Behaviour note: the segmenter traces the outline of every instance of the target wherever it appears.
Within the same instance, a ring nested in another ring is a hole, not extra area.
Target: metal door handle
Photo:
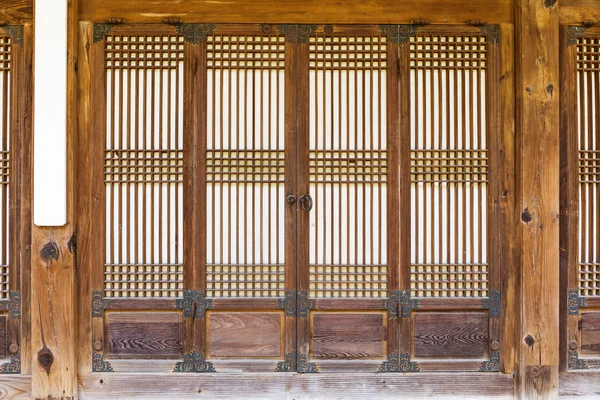
[[[312,210],[313,206],[313,202],[312,198],[309,194],[305,194],[299,198],[299,202],[301,207],[304,211],[309,212]]]
[[[291,194],[287,196],[286,201],[288,205],[292,205],[295,204],[296,200],[296,197],[293,195]]]

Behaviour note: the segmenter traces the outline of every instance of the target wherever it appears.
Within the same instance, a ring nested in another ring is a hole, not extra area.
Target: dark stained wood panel
[[[209,342],[208,346],[211,357],[278,357],[282,355],[282,314],[278,312],[264,313],[217,312],[211,312],[209,318],[209,324],[208,328]]]
[[[2,359],[8,357],[8,353],[7,326],[7,318],[5,315],[1,315],[3,316],[0,316],[0,359]]]
[[[313,313],[312,318],[312,355],[315,357],[352,359],[361,358],[382,357],[384,353],[385,341],[384,313],[367,314],[347,313]]]
[[[444,313],[433,313],[416,313],[414,317],[414,355],[418,357],[483,357],[487,354],[488,338],[488,321],[487,314],[482,312]]]
[[[182,322],[180,313],[172,312],[112,312],[107,314],[106,327],[106,341],[108,345],[108,358],[128,358],[149,359],[176,358],[180,357],[182,350]]]
[[[581,347],[582,353],[600,353],[600,312],[586,312],[582,314],[581,321]]]
[[[123,18],[129,22],[137,22],[162,21],[168,18],[180,18],[187,22],[238,23],[349,23],[409,23],[415,19],[430,19],[432,23],[463,23],[467,20],[486,18],[487,23],[509,22],[513,20],[512,0],[497,0],[481,2],[475,2],[471,0],[447,0],[442,8],[439,1],[431,0],[420,0],[417,7],[414,2],[401,2],[390,0],[378,1],[375,7],[374,2],[356,0],[346,1],[342,4],[335,0],[311,0],[299,2],[292,2],[281,0],[251,1],[225,1],[191,0],[164,3],[160,1],[82,0],[80,6],[82,20],[99,21],[114,17]]]

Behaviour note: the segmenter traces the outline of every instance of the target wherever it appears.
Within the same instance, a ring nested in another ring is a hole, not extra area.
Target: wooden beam
[[[513,376],[497,373],[449,373],[387,374],[363,373],[341,374],[332,373],[306,374],[273,373],[219,374],[203,374],[201,378],[193,374],[172,374],[167,379],[165,374],[140,374],[98,373],[79,377],[79,399],[108,398],[117,394],[123,398],[134,399],[152,399],[165,398],[165,393],[180,399],[194,398],[219,399],[227,399],[238,396],[249,399],[307,398],[360,400],[368,398],[385,399],[414,399],[462,396],[476,398],[511,399],[513,394]]]
[[[515,10],[516,48],[516,71],[518,179],[518,212],[520,224],[517,234],[520,245],[520,324],[517,337],[517,398],[540,399],[558,398],[559,334],[559,108],[559,44],[558,4],[551,0],[518,0]]]
[[[3,399],[32,399],[31,392],[32,387],[31,380],[31,376],[27,375],[4,376],[0,378],[0,393]]]
[[[78,14],[77,1],[68,1],[68,39],[67,122],[67,182],[69,182],[67,196],[67,216],[69,223],[62,227],[45,228],[32,225],[32,248],[31,279],[32,285],[31,308],[32,330],[31,347],[32,397],[37,398],[77,398],[77,378],[76,325],[77,295],[76,256],[77,244],[74,229],[76,217],[74,198],[75,167],[77,160],[76,144],[77,120],[77,77],[76,70],[78,42]]]
[[[21,24],[33,21],[33,0],[2,0],[0,7],[0,21],[4,24]]]
[[[348,24],[397,23],[409,23],[413,20],[429,20],[433,23],[463,23],[469,20],[481,20],[484,15],[487,23],[513,22],[513,0],[501,0],[476,1],[468,0],[447,0],[443,2],[436,0],[405,1],[385,0],[353,0],[341,2],[337,0],[312,0],[298,1],[274,0],[252,1],[220,1],[200,0],[170,1],[167,7],[163,1],[83,0],[81,4],[80,20],[91,21],[103,21],[112,17],[122,18],[129,22],[161,22],[168,18],[178,18],[187,22],[220,23],[340,23]]]

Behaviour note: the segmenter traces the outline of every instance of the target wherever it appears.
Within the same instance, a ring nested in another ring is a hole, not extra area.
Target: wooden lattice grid
[[[388,287],[387,246],[387,147],[386,104],[387,41],[385,36],[339,35],[317,35],[309,38],[310,139],[309,144],[309,183],[315,206],[310,216],[309,296],[319,298],[382,298],[387,296]]]
[[[487,38],[482,35],[452,35],[421,34],[410,37],[411,114],[411,295],[417,297],[487,297],[489,273],[487,258],[487,197],[488,163],[486,132],[486,98]]]
[[[262,35],[243,34],[211,35],[207,36],[207,122],[206,181],[207,190],[206,285],[208,297],[285,297],[284,197],[285,161],[284,136],[285,97],[284,93],[285,37],[274,33]]]
[[[577,39],[577,72],[578,114],[577,118],[578,128],[579,168],[579,268],[578,275],[580,296],[600,296],[600,237],[599,233],[600,227],[600,153],[600,37],[590,37],[584,36]]]
[[[9,214],[10,210],[10,160],[11,156],[10,152],[11,130],[10,118],[11,112],[11,76],[12,38],[8,36],[0,36],[0,117],[1,121],[0,134],[0,205],[1,212],[0,219],[0,299],[8,299],[10,290],[9,287],[9,270],[10,228],[9,224],[10,218]]]
[[[105,297],[181,297],[183,293],[183,82],[184,42],[180,35],[107,35],[105,44],[107,129],[105,154],[106,220]]]

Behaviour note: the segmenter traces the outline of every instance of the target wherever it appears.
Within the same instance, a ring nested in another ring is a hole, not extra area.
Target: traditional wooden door
[[[501,181],[488,185],[489,170],[499,171],[497,27],[423,27],[415,25],[219,25],[175,23],[171,25],[96,24],[89,36],[94,132],[89,132],[88,165],[81,181],[89,196],[82,215],[85,240],[102,244],[84,262],[83,300],[92,303],[91,315],[82,319],[84,335],[90,325],[91,371],[221,372],[266,371],[313,373],[324,371],[416,372],[422,369],[499,371],[501,246],[498,235],[489,235],[489,224],[503,224],[497,209],[490,205],[501,193]]]

